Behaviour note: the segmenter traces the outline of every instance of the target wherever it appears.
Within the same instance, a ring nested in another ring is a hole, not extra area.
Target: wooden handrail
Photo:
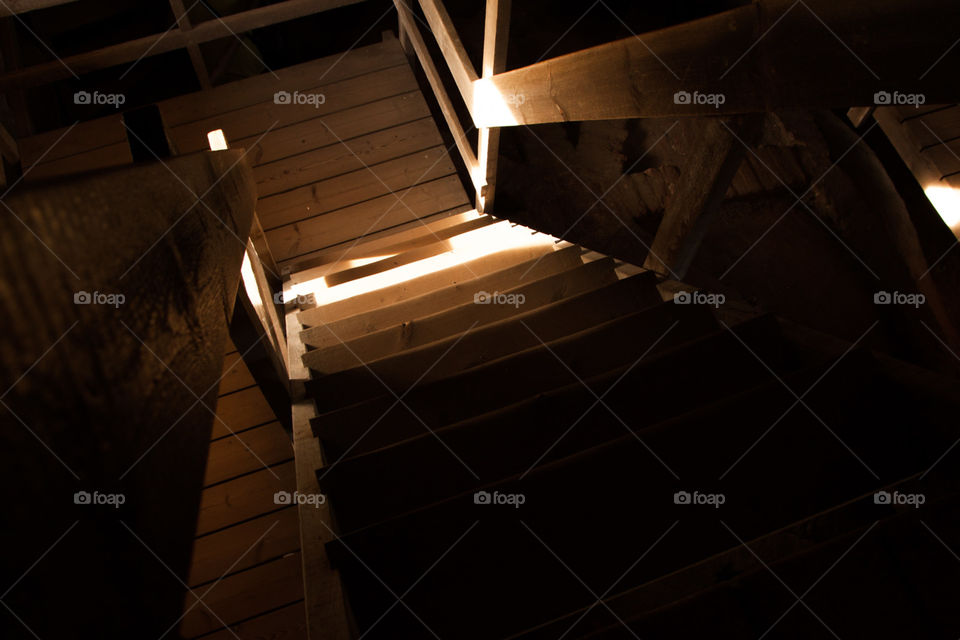
[[[455,81],[463,99],[472,115],[474,99],[473,95],[474,85],[478,78],[477,74],[446,10],[441,0],[420,0],[419,2],[431,31],[434,35],[446,63]],[[400,4],[405,4],[405,0],[400,0]]]

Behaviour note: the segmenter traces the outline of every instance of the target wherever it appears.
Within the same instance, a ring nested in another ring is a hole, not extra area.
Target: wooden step
[[[414,385],[441,379],[526,349],[543,348],[545,344],[579,332],[588,332],[602,323],[610,323],[621,317],[633,317],[635,322],[642,322],[637,313],[658,303],[661,299],[655,285],[655,275],[650,273],[623,280],[526,312],[519,308],[514,309],[517,313],[511,317],[392,356],[369,362],[317,379],[312,386],[317,407],[332,409],[379,395],[387,384],[398,395]],[[627,339],[634,326],[628,321],[609,337],[603,332],[586,334],[599,340],[583,341],[592,348],[618,350],[620,341]],[[304,365],[315,370],[323,363],[309,351],[303,357]]]
[[[775,565],[783,560],[812,550],[825,543],[850,533],[864,531],[880,518],[886,519],[914,511],[911,505],[877,505],[873,492],[747,542],[745,546],[739,544],[706,559],[631,589],[621,590],[603,599],[603,606],[586,607],[513,636],[508,640],[554,640],[560,637],[581,638],[620,625],[618,620],[629,621],[692,597],[721,585],[730,584],[743,574],[764,568],[756,559],[761,557],[766,565]],[[923,478],[915,477],[884,486],[883,490],[889,493],[922,494],[931,501],[937,496],[956,495],[960,490],[960,478],[949,474],[935,473]]]
[[[554,252],[550,246],[539,245],[509,250],[477,258],[464,263],[424,275],[393,285],[313,308],[300,314],[300,320],[307,327],[326,323],[327,330],[335,332],[332,323],[356,315],[380,309],[461,283],[503,270]],[[335,333],[340,340],[347,339],[339,333]]]
[[[503,304],[478,304],[472,301],[435,314],[407,322],[314,352],[310,357],[326,375],[357,366],[357,362],[369,362],[421,346],[516,315],[521,310],[528,312],[565,298],[577,295],[617,281],[613,260],[607,259],[576,267],[577,268],[504,291],[488,292],[512,296],[523,303],[516,307]]]
[[[678,601],[654,611],[608,623],[605,629],[569,636],[593,640],[676,637],[752,637],[770,630],[770,637],[787,638],[886,637],[952,637],[960,622],[960,613],[956,607],[956,584],[960,577],[960,564],[954,560],[952,542],[960,538],[960,525],[956,517],[960,496],[956,494],[919,509],[905,510],[893,516],[839,535],[809,550],[761,565],[755,561],[748,571],[689,598]],[[803,600],[805,606],[795,606],[796,598],[789,593],[805,594]]]
[[[418,385],[404,397],[404,406],[398,406],[393,395],[385,394],[335,413],[324,413],[311,422],[319,437],[354,442],[364,437],[370,447],[382,446],[421,434],[425,424],[433,429],[517,402],[533,395],[576,382],[576,376],[585,379],[712,333],[718,328],[710,312],[702,307],[662,303],[653,307],[549,343],[549,347],[539,344],[520,353],[478,366],[444,380]],[[310,383],[309,389],[316,396],[325,393],[324,379]]]
[[[770,315],[738,326],[736,338],[726,330],[643,361],[633,368],[623,367],[585,381],[586,385],[577,382],[506,407],[384,448],[351,457],[318,471],[321,487],[333,506],[341,532],[353,530],[497,481],[624,435],[628,428],[637,431],[674,416],[770,381],[773,374],[740,344],[743,339],[779,376],[800,366],[801,360],[783,339],[776,321]],[[698,385],[680,384],[690,371],[698,371]],[[605,407],[598,404],[594,393],[604,397]]]
[[[345,305],[339,309],[330,309],[325,306],[302,311],[297,318],[305,327],[316,327],[315,331],[300,332],[304,343],[320,348],[347,340],[400,323],[428,315],[471,301],[477,290],[508,289],[529,278],[531,280],[568,270],[581,264],[578,247],[570,247],[558,251],[542,254],[522,263],[510,265],[505,268],[472,276],[465,270],[456,274],[462,278],[451,285],[435,278],[423,283],[413,281],[407,285],[412,294],[402,301],[378,305],[376,296],[368,293],[370,300],[358,305],[359,311]]]
[[[828,423],[835,436],[806,411],[793,411],[778,419],[795,400],[778,382],[640,431],[641,441],[630,435],[534,470],[528,476],[484,488],[525,497],[523,506],[475,504],[472,492],[347,535],[327,545],[331,560],[340,569],[351,594],[365,594],[351,601],[362,631],[393,602],[382,586],[369,578],[372,571],[394,590],[408,587],[436,557],[469,531],[404,600],[441,637],[483,638],[507,636],[593,603],[595,598],[571,575],[571,571],[598,593],[619,579],[625,588],[645,583],[734,546],[724,520],[744,539],[752,539],[876,489],[880,484],[856,459],[847,446],[865,458],[881,477],[904,477],[924,470],[957,439],[958,426],[941,418],[917,415],[914,399],[878,371],[870,355],[853,352],[828,373],[829,385],[818,385],[804,401]],[[673,495],[680,490],[723,494],[727,500],[719,509],[703,504],[674,504]],[[401,613],[385,616],[369,637],[388,637],[406,624]],[[782,377],[801,391],[824,375],[824,366]],[[658,542],[656,552],[637,564],[638,557],[679,519],[682,525]],[[759,443],[726,475],[727,468],[760,439]],[[530,599],[529,593],[550,593],[550,598]],[[352,553],[364,559],[361,567]]]
[[[354,267],[335,270],[324,276],[325,283],[330,288],[353,280],[380,273],[452,250],[448,239],[494,224],[496,220],[488,216],[482,216],[439,231],[428,237],[429,241],[421,244],[407,243],[409,246],[403,250],[387,252],[384,258],[370,263]]]

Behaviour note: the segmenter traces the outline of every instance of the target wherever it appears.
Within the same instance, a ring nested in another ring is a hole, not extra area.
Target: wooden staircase
[[[498,251],[494,230],[536,238],[530,230],[465,213],[464,220],[423,227],[392,249],[360,241],[351,247],[352,258],[368,258],[362,266],[328,263],[291,279],[301,289],[310,275],[324,274],[316,305],[289,313],[288,327],[310,375],[304,386],[314,408],[307,435],[320,449],[314,476],[330,510],[324,531],[303,530],[303,539],[326,539],[322,555],[303,558],[338,572],[355,625],[352,635],[367,638],[504,638],[885,637],[954,637],[960,618],[953,607],[959,570],[958,476],[945,453],[959,438],[960,384],[767,315],[674,301],[678,283],[659,283],[653,274],[565,243],[540,242]],[[489,243],[483,256],[404,279],[390,275],[455,251],[449,241],[472,236]],[[923,495],[923,506],[884,503],[879,490],[902,496]]]

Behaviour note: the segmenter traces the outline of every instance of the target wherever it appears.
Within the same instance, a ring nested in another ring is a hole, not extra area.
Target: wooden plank
[[[168,126],[169,137],[178,148],[192,149],[200,145],[206,145],[207,132],[221,128],[228,140],[236,140],[260,135],[272,128],[285,126],[321,117],[391,96],[411,91],[416,88],[415,80],[408,66],[404,65],[385,69],[377,70],[361,76],[352,77],[338,82],[302,87],[298,90],[304,94],[316,94],[324,96],[322,104],[304,103],[297,104],[289,103],[278,104],[272,99],[175,126]]]
[[[175,97],[158,103],[167,127],[175,127],[273,100],[274,93],[281,90],[292,91],[314,87],[321,81],[328,85],[383,69],[394,67],[405,62],[404,55],[391,43],[378,43],[351,50],[348,56],[339,53],[288,67],[275,70],[276,75],[265,73],[222,85],[208,91],[202,91]]]
[[[334,537],[334,524],[328,503],[315,508],[307,508],[302,504],[299,510],[301,529],[303,568],[305,583],[304,593],[310,637],[328,640],[350,640],[352,623],[339,573],[331,567],[327,555],[326,546]],[[319,443],[312,433],[310,421],[316,414],[316,407],[311,399],[303,399],[293,405],[293,433],[296,458],[297,490],[307,495],[321,493],[315,471],[324,465],[324,460]],[[301,381],[308,376],[300,361],[304,348],[298,337],[301,329],[297,312],[290,311],[286,318],[287,333],[290,337],[288,344],[288,358],[298,366],[291,374]],[[299,391],[303,391],[301,382]]]
[[[875,118],[883,131],[915,177],[922,188],[929,186],[937,183],[942,175],[930,157],[926,154],[920,153],[921,143],[914,136],[915,129],[909,129],[900,122],[895,111],[887,107],[880,107],[875,112]],[[929,132],[925,132],[925,136],[929,137]]]
[[[203,597],[203,602],[192,608],[181,621],[180,632],[184,638],[193,638],[223,628],[221,621],[230,624],[302,599],[303,590],[300,553],[293,553],[284,557],[225,578]],[[191,606],[196,601],[193,595],[187,594],[185,600],[185,608]],[[201,590],[197,595],[205,592]]]
[[[342,340],[348,340],[401,323],[409,319],[427,316],[473,300],[474,294],[479,290],[509,289],[519,285],[521,281],[534,280],[571,269],[581,264],[578,247],[570,247],[542,255],[530,261],[462,280],[453,285],[430,290],[401,302],[367,311],[341,317],[327,312],[321,307],[300,312],[300,321],[310,328],[326,322],[330,330],[324,338],[319,331],[310,335],[311,343],[319,348],[335,344]]]
[[[202,493],[196,533],[200,536],[280,509],[283,505],[274,501],[274,494],[278,491],[293,492],[296,488],[294,472],[294,463],[291,461],[241,477],[204,489]]]
[[[403,251],[394,253],[385,258],[356,267],[333,271],[324,277],[326,286],[331,287],[372,275],[385,272],[397,267],[441,254],[453,249],[449,239],[479,228],[496,223],[494,219],[488,216],[482,216],[423,238],[418,243],[409,243]]]
[[[438,102],[439,107],[474,184],[477,189],[481,188],[478,162],[454,107],[447,94],[440,75],[433,63],[428,50],[423,40],[413,15],[403,0],[393,0],[398,11],[401,28],[409,39],[410,43],[419,59],[424,72]]]
[[[258,387],[251,387],[220,397],[217,402],[216,414],[219,419],[214,421],[211,437],[213,439],[229,436],[236,433],[276,420],[275,415]]]
[[[451,175],[456,170],[443,145],[425,150],[421,151],[279,194],[260,199],[258,205],[258,213],[264,227],[267,231],[328,212],[389,194],[396,201],[401,191],[419,183]],[[278,248],[277,253],[282,261],[285,253]],[[393,208],[406,209],[401,202]]]
[[[343,250],[343,243],[392,227],[408,223],[416,224],[416,219],[425,218],[439,212],[470,206],[457,175],[449,175],[436,180],[425,181],[393,194],[389,194],[274,229],[266,233],[270,245],[281,264],[299,256],[341,245],[340,254]],[[398,203],[398,196],[403,199]]]
[[[279,160],[338,142],[338,138],[346,140],[429,116],[429,108],[419,91],[412,91],[381,99],[325,116],[274,129],[263,138],[258,134],[231,142],[234,148],[246,148],[252,165],[258,165]]]
[[[22,166],[26,169],[41,159],[46,162],[112,145],[127,144],[127,137],[120,113],[80,123],[71,127],[65,127],[23,138],[18,141],[20,149]],[[208,148],[205,144],[204,149]]]
[[[289,436],[278,422],[274,422],[246,431],[235,436],[231,435],[211,442],[203,486],[208,486],[234,478],[247,473],[258,471],[266,465],[273,465],[290,459],[294,456]]]
[[[188,583],[191,587],[217,580],[229,572],[234,573],[297,550],[300,546],[299,518],[295,506],[289,507],[199,538],[195,541]]]
[[[77,1],[75,0],[6,0],[0,7],[0,17],[5,17],[45,8],[52,7]]]
[[[57,60],[6,73],[0,76],[0,92],[16,87],[21,88],[49,83],[73,75],[81,75],[100,69],[135,61],[147,56],[154,56],[181,48],[193,43],[197,44],[223,38],[342,6],[353,4],[361,0],[285,0],[275,4],[227,15],[222,18],[203,22],[190,31],[175,29],[91,51],[65,57],[61,60]]]
[[[704,123],[704,130],[695,147],[689,154],[682,178],[685,187],[670,199],[643,267],[679,280],[685,275],[705,234],[713,214],[719,207],[748,151],[747,145],[752,145],[760,134],[764,115],[748,115],[733,120],[728,124],[718,119],[707,119]]]
[[[553,275],[518,287],[499,290],[502,294],[523,296],[523,304],[517,308],[500,304],[479,305],[471,302],[428,316],[416,319],[351,340],[345,344],[336,344],[316,352],[315,360],[322,363],[324,373],[334,373],[356,366],[359,361],[370,362],[395,354],[399,354],[460,333],[472,328],[476,329],[517,315],[520,311],[529,312],[559,300],[580,294],[617,281],[612,258],[604,258],[563,273]],[[301,337],[306,344],[310,344],[310,336],[327,332],[322,326],[304,332]]]
[[[296,260],[297,269],[290,275],[291,282],[301,282],[324,276],[341,268],[351,260],[392,254],[429,243],[448,229],[476,218],[476,211],[460,211],[453,209],[441,213],[423,217],[418,221],[412,221],[380,231],[368,233],[348,243],[341,243],[312,253]]]
[[[227,629],[205,636],[203,640],[236,640],[240,638],[244,640],[308,640],[305,611],[303,601],[282,608],[232,626]]]
[[[228,353],[224,359],[224,366],[219,388],[218,395],[222,396],[256,384],[241,356],[235,349],[231,348],[231,353]]]
[[[924,93],[928,104],[960,100],[960,87],[948,80],[960,57],[956,48],[944,53],[956,37],[952,27],[960,18],[960,6],[946,7],[935,0],[891,0],[879,6],[853,7],[828,0],[810,0],[797,9],[787,0],[759,0],[753,3],[686,23],[593,47],[482,79],[471,112],[477,127],[510,126],[550,122],[647,117],[671,117],[772,111],[779,108],[816,107],[842,108],[874,103],[874,94],[880,87],[897,87],[901,93]],[[694,99],[694,91],[702,95],[723,94],[724,102]],[[675,100],[676,92],[690,93],[691,100]],[[872,32],[869,41],[858,36],[865,28]],[[773,38],[757,38],[775,26]],[[846,42],[856,42],[856,55],[846,48]],[[804,56],[797,56],[797,42],[804,43]],[[523,101],[504,98],[523,94]]]
[[[202,89],[208,89],[212,86],[208,71],[200,49],[198,43],[191,42],[186,45],[194,70]],[[188,14],[187,10],[184,6],[183,0],[169,0],[170,7],[181,31],[190,31],[193,26]]]
[[[258,165],[254,171],[258,187],[258,197],[263,198],[309,184],[385,162],[442,144],[442,139],[432,119],[428,117],[356,138],[346,139],[328,146],[271,163]]]
[[[7,129],[0,123],[0,156],[9,163],[14,164],[20,161],[20,152],[16,141]]]
[[[511,7],[511,0],[488,0],[486,6],[481,77],[488,78],[505,70]],[[479,129],[478,148],[478,162],[486,185],[478,191],[476,202],[478,211],[492,211],[494,206],[496,177],[500,135],[499,130],[483,127]]]
[[[474,279],[483,275],[502,270],[553,252],[552,247],[538,246],[523,247],[483,256],[459,265],[437,271],[390,286],[328,304],[309,310],[311,320],[333,321],[387,306],[434,291],[452,286],[465,280]],[[305,319],[301,316],[301,321],[305,323]]]
[[[50,161],[45,161],[36,165],[24,175],[24,182],[34,182],[57,177],[79,174],[84,172],[115,167],[132,164],[133,160],[129,145],[125,142],[112,145],[99,147],[88,151]]]

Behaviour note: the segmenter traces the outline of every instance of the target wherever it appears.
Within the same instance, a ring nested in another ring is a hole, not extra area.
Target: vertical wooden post
[[[484,33],[484,44],[481,77],[488,78],[505,70],[506,54],[509,35],[511,0],[487,0]],[[479,129],[478,151],[478,161],[485,179],[485,185],[477,192],[476,207],[479,212],[488,212],[493,210],[500,133],[499,128],[488,128],[484,127]]]
[[[186,45],[192,63],[202,89],[210,89],[212,85],[208,71],[198,44],[192,41]],[[192,25],[182,0],[169,0],[170,5],[181,31],[186,32],[192,30]]]

